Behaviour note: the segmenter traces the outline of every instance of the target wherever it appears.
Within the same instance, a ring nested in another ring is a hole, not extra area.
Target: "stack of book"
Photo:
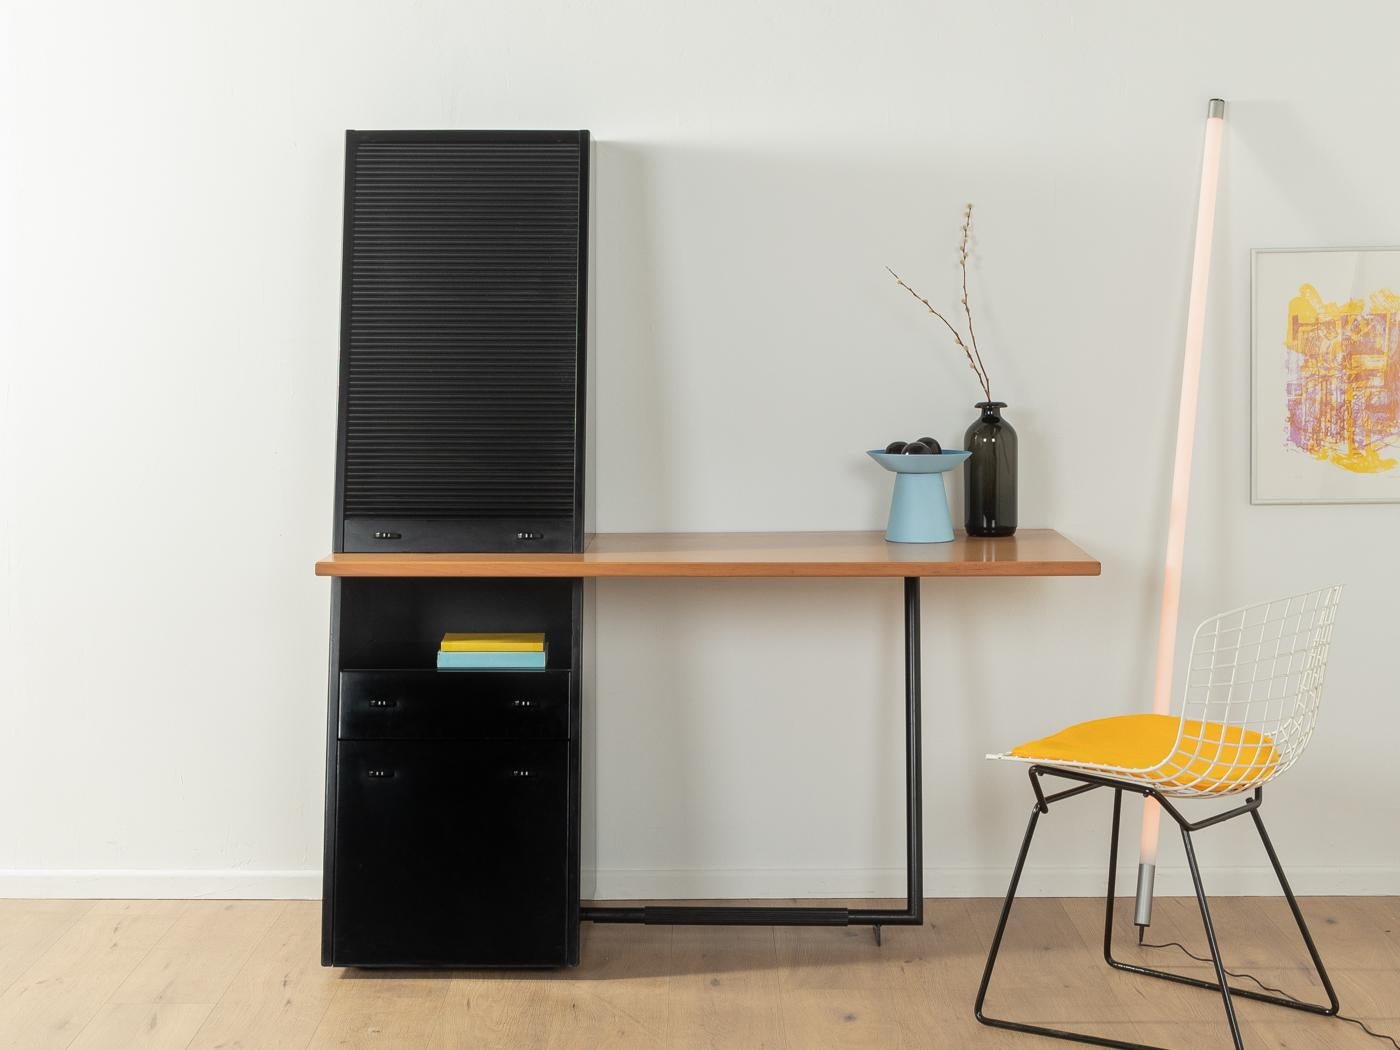
[[[448,633],[443,636],[437,658],[437,668],[441,670],[543,670],[546,666],[545,637],[543,633]]]

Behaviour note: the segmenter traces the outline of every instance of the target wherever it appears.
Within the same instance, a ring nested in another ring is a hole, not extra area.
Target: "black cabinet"
[[[578,962],[581,625],[584,585],[578,580],[384,578],[339,580],[334,583],[322,957],[328,966],[559,967]],[[432,663],[443,632],[464,630],[542,631],[546,635],[547,668],[539,671],[437,671]]]
[[[334,539],[336,552],[582,551],[592,527],[585,473],[588,457],[591,140],[587,131],[351,131],[347,136]],[[578,580],[385,577],[333,581],[329,691],[322,959],[326,965],[555,966],[578,962],[580,689],[584,583]],[[532,672],[438,672],[434,656],[445,632],[543,632],[547,642],[546,669]]]
[[[567,744],[563,741],[392,741],[343,741],[339,745],[336,807],[339,825],[334,896],[335,962],[340,965],[465,966],[559,966],[567,963]]]

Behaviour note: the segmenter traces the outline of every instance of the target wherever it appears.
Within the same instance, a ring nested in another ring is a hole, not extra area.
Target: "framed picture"
[[[1333,249],[1258,249],[1252,253],[1252,500],[1253,504],[1400,502],[1400,248],[1337,248]]]

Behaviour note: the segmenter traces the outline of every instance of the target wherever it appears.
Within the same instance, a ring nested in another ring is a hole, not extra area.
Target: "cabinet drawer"
[[[568,739],[568,711],[571,671],[555,670],[535,672],[363,670],[340,673],[339,738],[345,740],[472,739]]]
[[[559,966],[566,962],[568,923],[568,744],[563,741],[346,741],[337,747],[333,944],[334,965],[390,966]]]

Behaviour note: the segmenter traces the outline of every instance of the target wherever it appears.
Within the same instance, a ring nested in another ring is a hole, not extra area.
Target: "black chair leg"
[[[977,1020],[987,1026],[1098,1046],[1117,1048],[1121,1050],[1161,1050],[1146,1044],[1117,1040],[1016,1022],[992,1017],[984,1013],[984,1004],[1018,886],[1042,809],[1039,803],[1033,809],[1013,872],[994,935],[976,999],[974,1011]],[[1112,850],[1116,854],[1118,820],[1121,804],[1121,792],[1115,790],[1113,841]],[[1112,875],[1110,875],[1110,903],[1112,899]]]
[[[986,1015],[984,1005],[1013,904],[1040,815],[1049,812],[1048,804],[1095,787],[1111,787],[1114,793],[1103,945],[1104,960],[1114,969],[1217,992],[1222,996],[1235,1050],[1242,1050],[1243,1044],[1232,1000],[1239,997],[1324,1016],[1336,1015],[1340,1005],[1316,947],[1257,809],[1243,807],[1238,811],[1190,825],[1173,813],[1181,826],[1183,841],[1217,980],[1213,982],[1120,961],[1113,956],[1113,932],[1116,895],[1116,875],[1123,789],[1114,782],[1083,776],[1070,776],[1089,786],[1046,796],[1035,778],[1041,772],[1050,772],[1034,767],[1031,773],[1037,796],[1003,904],[975,1002],[976,1020],[988,1026],[1086,1044],[1132,1050],[1162,1050],[1150,1045],[1020,1023]],[[1246,812],[1250,813],[1319,977],[1328,995],[1328,1007],[1230,986],[1221,957],[1192,839],[1192,832]]]
[[[1259,814],[1257,810],[1250,813],[1300,933],[1304,941],[1316,971],[1328,997],[1329,1006],[1324,1008],[1310,1004],[1302,1004],[1308,1010],[1328,1016],[1335,1016],[1339,1011],[1340,1003],[1280,862]]]
[[[976,999],[974,1010],[976,1018],[983,1023],[1000,1027],[1008,1024],[985,1016],[983,1010],[986,995],[1024,866],[1041,812],[1040,806],[1036,804],[1033,808],[1011,878],[1008,891],[1003,903]]]
[[[1235,1050],[1243,1050],[1243,1044],[1227,978],[1221,958],[1192,840],[1190,831],[1183,826],[1182,836],[1212,961],[1216,972],[1218,987],[1221,994]]]
[[[1201,909],[1206,923],[1211,956],[1216,962],[1217,978],[1214,982],[1124,962],[1112,955],[1112,932],[1118,831],[1117,826],[1118,808],[1115,804],[1115,824],[1110,856],[1109,890],[1103,955],[1109,965],[1120,971],[1151,977],[1225,994],[1224,984],[1231,997],[1244,998],[1286,1008],[1324,1016],[1333,1016],[1339,1011],[1339,1003],[1316,948],[1257,810],[1251,813],[1298,927],[1329,999],[1329,1006],[1302,1002],[1246,988],[1232,987],[1227,984],[1214,935],[1208,916],[1208,908],[1201,884],[1189,831],[1183,828],[1183,835]],[[1233,1004],[1229,1003],[1226,1010],[1232,1021],[1232,1032],[1238,1031],[1234,1022]]]

